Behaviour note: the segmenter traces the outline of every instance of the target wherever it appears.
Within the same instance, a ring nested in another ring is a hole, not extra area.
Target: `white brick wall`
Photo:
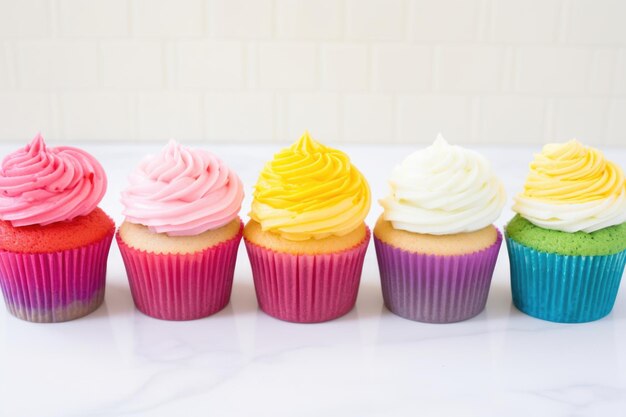
[[[374,89],[378,92],[404,93],[411,93],[430,90],[432,83],[432,51],[430,47],[391,43],[375,45],[373,55],[373,79]]]
[[[263,43],[259,48],[258,69],[259,84],[261,88],[268,89],[314,89],[316,86],[317,64],[317,51],[315,45],[311,43],[297,42],[291,42],[285,43],[279,42]]]
[[[161,42],[149,41],[103,41],[100,46],[100,64],[102,85],[107,89],[136,89],[140,90],[149,89],[161,89],[163,85],[163,71],[154,71],[155,68],[163,68],[162,47]]]
[[[132,25],[134,33],[138,36],[145,36],[162,38],[175,37],[183,37],[204,35],[206,26],[204,12],[206,3],[202,0],[134,0],[130,2],[132,10]]]
[[[368,87],[369,61],[368,47],[366,45],[343,43],[334,43],[322,46],[321,57],[321,77],[322,89],[333,91],[366,91]]]
[[[96,43],[91,41],[59,41],[38,40],[34,41],[20,41],[15,45],[17,58],[17,77],[19,86],[23,90],[43,90],[58,91],[97,88],[98,71]]]
[[[49,138],[71,140],[164,140],[168,138],[231,141],[293,140],[305,129],[327,142],[430,142],[439,131],[457,143],[539,143],[576,137],[590,144],[626,145],[626,2],[622,0],[47,0],[0,0],[0,140],[26,140],[39,131]]]
[[[128,4],[126,0],[90,0],[87,2],[83,0],[60,0],[58,4],[58,24],[60,34],[69,37],[116,37],[127,36],[129,32],[129,27]]]
[[[271,0],[257,0],[253,1],[245,0],[214,0],[209,2],[207,10],[208,16],[207,20],[210,34],[217,38],[248,39],[267,39],[271,37],[272,31],[272,12],[273,8]]]
[[[519,44],[523,43],[552,44],[556,39],[559,26],[560,11],[563,2],[559,0],[497,0],[493,4],[490,32],[490,38],[495,41]]]
[[[440,41],[475,41],[478,31],[479,0],[417,0],[412,3],[412,9],[409,15],[410,19],[409,31],[411,40],[433,42]]]

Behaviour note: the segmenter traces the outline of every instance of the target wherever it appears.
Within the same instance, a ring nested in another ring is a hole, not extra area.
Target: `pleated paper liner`
[[[217,245],[198,252],[187,254],[156,254],[133,248],[123,242],[118,232],[116,237],[126,269],[132,295],[136,307],[143,313],[154,318],[177,321],[198,319],[209,316],[223,309],[230,300],[238,247],[242,236],[243,224],[242,222],[236,236]]]
[[[278,252],[257,245],[244,239],[251,264],[257,298],[260,309],[269,315],[282,320],[300,323],[311,323],[328,321],[346,315],[355,305],[365,255],[370,237],[370,232],[368,228],[363,241],[354,247],[337,253],[303,255]]]
[[[114,232],[113,226],[111,232],[98,242],[78,248],[48,253],[23,253],[0,251],[0,283],[7,308],[11,314],[21,319],[33,322],[47,323],[69,321],[86,315],[97,309],[102,303],[104,298],[107,261],[109,251]]]
[[[507,244],[510,262],[512,296],[514,305],[521,311],[536,318],[561,323],[579,323],[597,320],[609,314],[615,302],[626,261],[626,251],[611,255],[599,256],[572,256],[541,252],[521,244],[507,237]]]
[[[410,252],[392,246],[374,237],[381,280],[381,284],[385,306],[396,315],[412,320],[431,323],[451,323],[468,319],[480,313],[485,307],[492,277],[502,239],[502,234],[498,231],[497,240],[489,247],[473,253],[461,255],[433,255]]]

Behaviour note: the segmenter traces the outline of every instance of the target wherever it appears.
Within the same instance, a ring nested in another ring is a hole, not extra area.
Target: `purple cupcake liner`
[[[502,234],[497,230],[497,239],[491,246],[474,253],[459,255],[433,255],[409,252],[392,246],[375,237],[375,246],[380,272],[382,290],[385,306],[396,315],[412,320],[431,323],[451,323],[468,319],[480,313],[485,307],[492,277],[502,240]]]
[[[12,315],[24,320],[45,323],[66,321],[78,318],[88,314],[97,309],[104,300],[107,259],[114,231],[112,226],[111,232],[97,242],[78,248],[48,253],[20,253],[0,250],[0,284],[7,308]]]

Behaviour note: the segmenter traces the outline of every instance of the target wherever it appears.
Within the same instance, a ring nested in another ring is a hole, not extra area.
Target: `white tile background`
[[[456,143],[540,143],[574,137],[595,145],[626,145],[626,1],[615,0],[0,0],[0,140],[25,140],[39,131],[52,140],[162,140],[173,136],[182,140],[251,141],[294,140],[305,128],[326,142],[430,142],[438,130]]]

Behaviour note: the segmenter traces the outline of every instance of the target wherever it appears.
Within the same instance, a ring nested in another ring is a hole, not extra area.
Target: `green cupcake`
[[[613,307],[626,261],[626,185],[622,171],[618,166],[606,160],[600,151],[583,145],[576,141],[546,145],[530,166],[530,170],[523,192],[516,196],[513,209],[518,213],[504,229],[511,267],[511,284],[513,301],[517,308],[532,316],[550,321],[571,323],[592,321],[607,315]]]

